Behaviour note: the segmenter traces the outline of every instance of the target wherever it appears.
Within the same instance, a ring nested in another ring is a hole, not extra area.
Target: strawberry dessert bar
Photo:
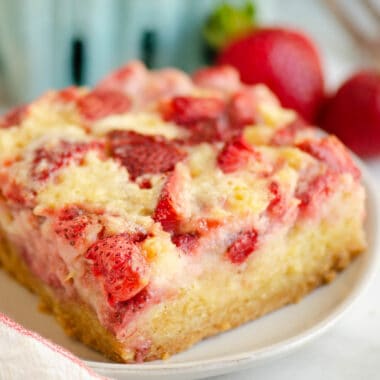
[[[136,362],[165,358],[185,349],[204,338],[232,328],[300,299],[316,287],[333,279],[335,274],[347,266],[366,246],[363,226],[365,192],[360,180],[361,175],[347,150],[337,138],[325,135],[307,124],[293,111],[282,108],[275,96],[263,85],[247,86],[241,83],[235,70],[226,66],[202,69],[190,77],[174,68],[150,72],[140,62],[133,62],[104,78],[94,89],[72,87],[49,92],[33,102],[10,112],[0,119],[0,258],[4,269],[37,294],[67,332],[115,361]]]

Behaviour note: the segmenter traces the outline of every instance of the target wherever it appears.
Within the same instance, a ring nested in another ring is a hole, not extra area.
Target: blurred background
[[[0,103],[3,107],[32,100],[48,88],[61,88],[73,83],[91,85],[112,69],[131,59],[140,58],[151,67],[176,66],[191,71],[207,63],[202,29],[208,16],[222,1],[218,0],[80,0],[0,0]],[[322,55],[328,86],[335,86],[351,71],[357,67],[369,64],[370,57],[337,20],[325,0],[254,0],[257,22],[261,24],[279,24],[299,28],[308,33],[318,44]],[[376,19],[367,15],[361,0],[340,0],[343,5],[369,34],[376,32]],[[238,0],[227,0],[226,3],[241,6],[246,1]]]

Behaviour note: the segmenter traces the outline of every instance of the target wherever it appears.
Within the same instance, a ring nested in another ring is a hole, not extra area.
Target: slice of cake
[[[73,87],[48,93],[32,103],[12,111],[0,119],[0,256],[3,267],[20,282],[38,294],[67,332],[116,361],[133,362],[164,358],[185,349],[204,338],[234,327],[298,300],[318,286],[329,281],[366,247],[363,226],[365,195],[358,170],[345,147],[334,136],[327,136],[307,125],[293,111],[284,109],[265,86],[244,86],[233,68],[222,67],[200,70],[192,78],[174,69],[150,72],[140,63],[134,62],[107,77],[92,90]]]

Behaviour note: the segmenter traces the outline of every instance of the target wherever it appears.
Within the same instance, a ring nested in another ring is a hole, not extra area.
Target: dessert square
[[[347,150],[336,137],[323,134],[317,129],[306,124],[294,111],[282,108],[275,96],[263,85],[248,86],[241,83],[237,71],[227,66],[203,68],[191,77],[175,69],[149,71],[139,62],[133,62],[108,76],[92,89],[72,87],[49,92],[33,102],[10,112],[0,119],[0,262],[20,282],[37,294],[67,332],[115,361],[138,362],[166,358],[207,337],[240,325],[300,299],[318,286],[330,281],[367,247],[363,226],[365,192],[360,180],[360,172]]]

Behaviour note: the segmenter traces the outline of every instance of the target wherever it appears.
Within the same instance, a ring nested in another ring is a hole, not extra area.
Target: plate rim
[[[348,295],[323,319],[311,327],[292,337],[257,350],[245,351],[234,354],[228,354],[208,359],[199,359],[191,361],[169,363],[164,361],[159,364],[151,364],[147,363],[137,364],[110,363],[88,360],[83,361],[91,368],[111,375],[118,374],[142,376],[147,375],[167,375],[195,373],[224,369],[228,372],[228,368],[256,363],[282,356],[292,352],[303,345],[322,335],[350,310],[355,302],[368,288],[376,273],[377,268],[380,264],[380,239],[377,234],[371,233],[367,250],[357,260],[363,260],[360,277]],[[357,156],[353,155],[354,160],[362,172],[362,182],[366,190],[366,207],[367,211],[366,228],[375,231],[379,228],[380,208],[380,202],[376,194],[377,180],[364,163]]]

